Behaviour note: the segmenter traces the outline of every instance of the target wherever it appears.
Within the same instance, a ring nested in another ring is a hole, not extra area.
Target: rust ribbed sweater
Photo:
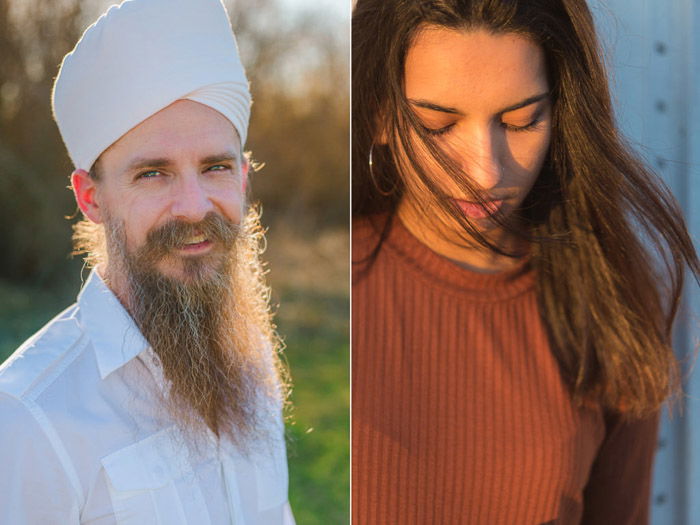
[[[353,228],[353,274],[352,505],[354,525],[469,524],[492,525],[647,524],[652,460],[656,441],[657,417],[628,424],[598,408],[575,408],[550,350],[537,306],[534,272],[526,265],[501,274],[483,274],[466,270],[426,248],[397,219],[371,267],[363,263],[377,244],[381,219],[355,221]]]

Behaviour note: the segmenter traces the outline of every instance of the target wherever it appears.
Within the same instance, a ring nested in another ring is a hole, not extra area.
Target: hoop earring
[[[396,184],[392,187],[390,191],[383,190],[378,183],[373,172],[373,152],[374,142],[372,142],[369,151],[369,156],[368,160],[369,172],[372,183],[380,195],[387,197],[393,195],[396,190]]]

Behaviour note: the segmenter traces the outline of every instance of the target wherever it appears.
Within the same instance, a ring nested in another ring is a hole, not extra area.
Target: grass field
[[[279,297],[278,327],[286,342],[286,352],[294,384],[292,399],[294,407],[289,432],[290,499],[298,524],[344,524],[349,522],[349,275],[349,241],[347,232],[322,232],[311,242],[297,237],[290,232],[272,228],[269,237],[270,280],[275,301]]]
[[[298,525],[331,525],[348,523],[349,503],[349,374],[348,233],[335,231],[321,232],[312,239],[301,237],[290,230],[272,228],[268,236],[268,250],[264,257],[269,263],[278,330],[286,344],[286,354],[294,384],[292,396],[293,408],[288,425],[288,449],[290,480],[290,499]],[[78,270],[75,275],[68,276],[66,281],[54,289],[20,286],[0,280],[0,361],[4,360],[20,343],[75,300],[79,285]]]

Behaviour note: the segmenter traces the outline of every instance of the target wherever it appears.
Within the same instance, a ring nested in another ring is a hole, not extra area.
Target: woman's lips
[[[473,219],[481,219],[489,217],[498,211],[501,207],[504,201],[502,200],[490,200],[483,203],[454,199],[455,202],[466,216]]]

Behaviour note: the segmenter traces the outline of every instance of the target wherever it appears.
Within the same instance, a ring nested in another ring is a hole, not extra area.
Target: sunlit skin
[[[424,127],[434,136],[438,144],[462,169],[489,204],[487,208],[474,203],[474,197],[460,189],[433,160],[423,159],[424,166],[439,186],[489,239],[506,249],[525,252],[527,247],[519,246],[515,238],[497,226],[489,216],[495,210],[511,218],[529,192],[541,169],[548,150],[551,132],[551,107],[544,55],[540,47],[525,37],[514,34],[494,34],[482,29],[466,31],[427,26],[418,34],[408,52],[405,65],[405,94]],[[461,228],[454,219],[432,203],[427,214],[420,208],[429,202],[428,190],[411,170],[406,174],[406,192],[399,205],[398,214],[405,226],[420,240],[434,251],[476,271],[493,272],[508,269],[519,262],[515,259],[496,255],[480,247],[467,247],[459,234]]]
[[[241,221],[244,211],[248,164],[242,156],[239,137],[231,122],[215,110],[193,101],[179,100],[155,114],[125,134],[101,155],[99,163],[100,180],[94,181],[85,170],[74,170],[71,179],[77,203],[85,215],[95,223],[103,223],[107,217],[124,224],[127,250],[132,253],[143,245],[149,231],[175,219],[192,223],[200,222],[209,212],[218,213],[237,224]],[[186,257],[204,257],[218,249],[215,242],[195,236],[184,245],[157,263],[157,270],[170,277],[182,278],[182,260]],[[121,297],[125,289],[125,280],[118,267],[108,261],[106,267],[99,269],[117,295]]]

